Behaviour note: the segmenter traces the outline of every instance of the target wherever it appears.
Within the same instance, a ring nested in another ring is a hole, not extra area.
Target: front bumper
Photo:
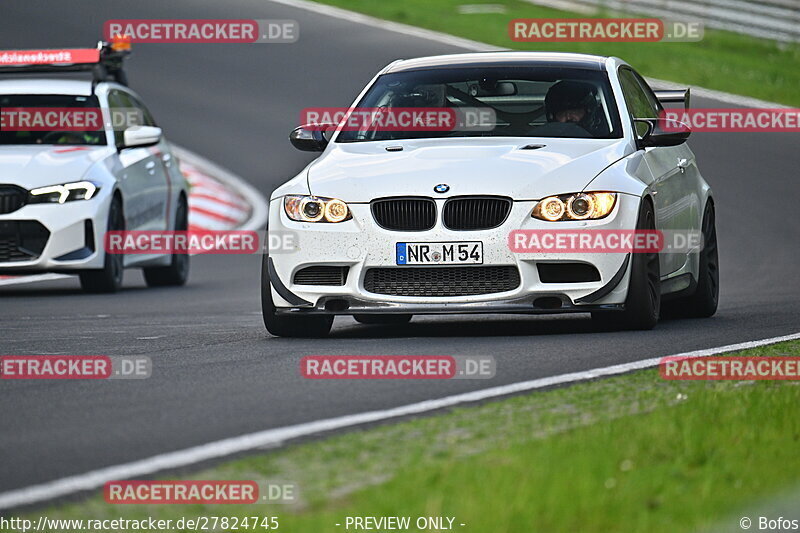
[[[594,311],[622,311],[625,307],[621,304],[593,304],[577,305],[565,301],[558,307],[553,307],[550,298],[533,295],[524,297],[505,300],[489,300],[481,302],[421,303],[407,303],[367,301],[349,297],[322,297],[314,307],[279,308],[275,311],[279,314],[298,315],[341,315],[364,314],[412,314],[416,315],[437,314],[539,314],[582,313]]]
[[[304,314],[406,313],[415,314],[471,313],[556,313],[622,309],[627,293],[630,255],[623,253],[513,253],[508,246],[509,232],[519,229],[581,229],[630,230],[636,227],[640,198],[620,193],[614,211],[603,220],[551,223],[532,218],[530,214],[536,201],[515,201],[507,220],[499,228],[476,231],[454,231],[443,227],[440,219],[430,231],[412,232],[390,231],[375,224],[368,204],[350,204],[353,220],[335,224],[294,222],[285,215],[281,198],[271,201],[269,237],[271,243],[291,243],[285,246],[271,246],[268,266],[277,313]],[[444,241],[483,241],[483,266],[512,266],[518,269],[520,282],[514,289],[496,293],[459,296],[400,296],[368,292],[364,282],[367,270],[373,268],[396,268],[413,269],[419,266],[396,266],[395,247],[397,242],[439,242]],[[550,283],[542,280],[537,267],[539,263],[578,263],[592,265],[599,273],[599,281]],[[295,273],[309,266],[335,266],[348,268],[345,285],[337,286],[294,284]],[[439,214],[444,200],[437,200]]]
[[[5,246],[6,254],[0,254],[0,274],[6,275],[45,272],[70,272],[103,267],[102,237],[105,233],[111,196],[111,191],[101,189],[100,193],[90,200],[69,202],[62,204],[29,204],[13,212],[0,215],[0,246]],[[38,246],[34,249],[21,247],[19,229],[34,226],[43,227],[45,243],[43,247]]]

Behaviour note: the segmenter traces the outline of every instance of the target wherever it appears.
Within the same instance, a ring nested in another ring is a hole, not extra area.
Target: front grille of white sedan
[[[463,231],[493,229],[503,224],[511,211],[512,200],[506,197],[492,196],[481,196],[477,197],[456,197],[448,199],[445,203],[443,210],[443,225],[449,229]]]
[[[0,214],[6,214],[11,213],[21,208],[25,205],[27,198],[27,191],[17,186],[0,184]]]
[[[437,216],[435,203],[432,198],[418,197],[397,197],[379,199],[372,202],[371,207],[373,216],[378,225],[385,229],[397,231],[423,231],[432,229],[435,225]]]
[[[499,196],[465,196],[448,198],[442,210],[442,222],[447,229],[459,231],[474,231],[492,229],[498,227],[504,223],[510,212],[513,204],[511,198]],[[371,210],[376,223],[382,228],[395,231],[425,231],[434,228],[438,216],[436,204],[432,198],[420,197],[396,197],[374,200],[371,205]]]

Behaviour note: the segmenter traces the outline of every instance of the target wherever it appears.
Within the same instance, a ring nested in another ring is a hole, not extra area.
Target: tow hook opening
[[[561,299],[557,297],[541,297],[534,300],[533,305],[534,307],[542,309],[558,309],[562,307],[563,303]]]
[[[346,311],[349,307],[349,302],[343,299],[332,299],[327,301],[326,300],[324,307],[326,311],[337,312]]]

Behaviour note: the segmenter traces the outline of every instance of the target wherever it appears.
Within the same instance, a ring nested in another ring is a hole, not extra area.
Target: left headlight
[[[306,222],[321,222],[336,223],[345,221],[351,219],[352,216],[347,205],[344,201],[334,198],[299,195],[287,195],[284,199],[284,206],[286,214],[291,220]]]
[[[28,203],[55,203],[62,204],[69,201],[84,200],[89,200],[98,192],[99,186],[89,181],[80,181],[69,183],[37,188],[29,191],[29,196]]]
[[[594,192],[590,193],[578,193],[547,197],[538,202],[534,208],[531,216],[545,221],[555,221],[600,219],[610,214],[614,207],[616,200],[616,193],[604,192]]]

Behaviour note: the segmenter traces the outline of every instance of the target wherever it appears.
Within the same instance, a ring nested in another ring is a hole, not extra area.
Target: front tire
[[[104,269],[87,271],[79,273],[80,283],[83,290],[90,293],[114,293],[122,286],[124,266],[123,262],[124,254],[111,254],[106,251],[104,255]],[[113,197],[109,210],[107,231],[121,231],[125,229],[125,224],[121,197],[117,195]]]
[[[171,259],[170,265],[165,267],[149,267],[143,269],[144,278],[148,286],[152,287],[169,286],[182,286],[187,282],[189,274],[189,255],[186,253],[173,253]],[[175,231],[186,231],[188,228],[188,206],[185,198],[181,196],[176,212]]]
[[[717,240],[715,222],[715,210],[712,203],[708,202],[704,214],[702,226],[703,248],[700,253],[697,286],[693,294],[664,303],[664,314],[676,318],[706,318],[714,315],[718,307],[719,285],[719,264]]]
[[[650,330],[658,323],[661,303],[659,254],[656,252],[632,253],[630,279],[628,293],[625,303],[625,310],[621,312],[598,312],[592,314],[592,318],[603,326],[608,328],[632,330]],[[643,199],[637,222],[637,230],[655,230],[655,215],[653,205],[647,200]]]
[[[273,301],[271,285],[268,272],[268,256],[265,252],[262,262],[261,283],[262,315],[264,324],[268,332],[275,336],[286,337],[317,338],[327,336],[331,329],[334,317],[325,315],[309,316],[278,315]]]

